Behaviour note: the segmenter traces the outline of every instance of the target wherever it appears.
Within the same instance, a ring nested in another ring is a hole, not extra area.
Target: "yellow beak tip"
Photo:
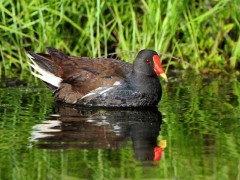
[[[160,74],[160,76],[163,80],[164,79],[165,82],[168,82],[168,79],[165,73],[161,73],[163,74]]]

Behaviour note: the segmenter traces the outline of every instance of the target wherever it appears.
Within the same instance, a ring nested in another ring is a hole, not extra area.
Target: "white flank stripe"
[[[89,96],[95,95],[95,93],[91,92],[83,96],[80,100],[81,100]]]
[[[31,73],[35,76],[44,81],[56,87],[59,87],[62,80],[62,78],[58,77],[51,73],[43,69],[33,61],[34,58],[29,54],[26,55],[31,59],[32,63],[29,63],[30,66],[40,74],[37,74],[32,71]]]
[[[120,81],[116,81],[113,85],[121,85],[121,82]]]
[[[112,87],[109,88],[98,93],[101,94],[102,94],[114,88]]]
[[[99,95],[103,94],[108,91],[114,88],[115,87],[110,87],[106,89],[106,87],[99,87],[91,91],[87,94],[82,97],[81,100],[87,97]]]

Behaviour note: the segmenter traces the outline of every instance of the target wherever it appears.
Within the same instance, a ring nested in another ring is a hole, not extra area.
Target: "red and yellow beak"
[[[163,69],[161,64],[160,57],[158,55],[154,55],[153,57],[154,65],[154,70],[156,73],[158,75],[162,78],[167,82],[168,80],[166,75]]]

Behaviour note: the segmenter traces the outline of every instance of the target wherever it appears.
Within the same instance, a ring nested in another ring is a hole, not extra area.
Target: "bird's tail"
[[[31,52],[27,52],[27,56],[31,59],[31,62],[29,62],[29,65],[37,72],[31,71],[32,74],[45,82],[50,85],[57,88],[59,87],[62,80],[61,76],[62,75],[58,73],[61,72],[61,68],[58,64],[60,61],[65,59],[68,56],[60,52],[54,48],[50,47],[47,48],[49,54],[35,53]]]

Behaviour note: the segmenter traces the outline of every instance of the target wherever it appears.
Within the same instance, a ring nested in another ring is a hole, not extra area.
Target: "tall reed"
[[[1,58],[0,67],[0,75],[11,76],[17,73],[23,77],[29,74],[28,60],[25,54],[25,50],[29,50],[37,52],[44,52],[46,46],[53,46],[69,54],[84,56],[98,56],[105,55],[111,52],[137,51],[144,48],[148,48],[153,49],[163,54],[162,58],[165,64],[171,65],[175,68],[188,68],[189,64],[199,72],[204,69],[232,69],[236,68],[240,54],[240,37],[239,33],[240,27],[240,6],[238,0],[205,1],[201,0],[197,1],[186,0],[180,1],[170,0],[166,1],[162,0],[144,0],[138,1],[126,0],[92,1],[88,0],[84,1],[71,1],[63,0],[59,1],[27,0],[18,1],[10,0],[5,0],[0,3],[0,40],[1,44],[0,49]],[[121,53],[120,57],[131,62],[133,57]],[[183,60],[179,62],[172,59],[172,55],[178,57]]]

